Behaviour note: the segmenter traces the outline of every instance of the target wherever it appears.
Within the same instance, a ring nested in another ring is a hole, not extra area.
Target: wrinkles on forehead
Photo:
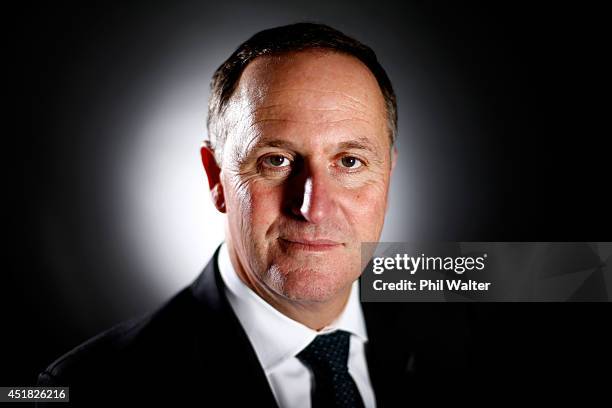
[[[347,119],[361,120],[372,123],[376,122],[378,112],[345,92],[318,89],[290,88],[286,89],[272,90],[257,102],[251,103],[250,110],[251,126],[262,121],[274,119],[301,120],[305,122],[322,122]]]

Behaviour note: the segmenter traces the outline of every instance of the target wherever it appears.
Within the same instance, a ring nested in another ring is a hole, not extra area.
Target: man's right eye
[[[287,157],[280,155],[272,155],[265,157],[262,161],[264,165],[265,166],[271,168],[281,168],[286,167],[290,165],[290,161]]]

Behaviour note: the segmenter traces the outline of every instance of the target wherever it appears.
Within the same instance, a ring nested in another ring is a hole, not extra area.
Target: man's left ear
[[[396,146],[393,146],[391,154],[391,165],[390,176],[392,176],[394,168],[395,168],[397,160],[398,155],[398,151]]]

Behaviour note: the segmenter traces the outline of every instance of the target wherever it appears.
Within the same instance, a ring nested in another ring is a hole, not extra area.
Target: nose
[[[336,207],[333,194],[333,185],[326,170],[322,169],[315,170],[310,168],[304,177],[299,177],[294,181],[300,184],[296,190],[297,195],[292,202],[291,210],[295,216],[302,217],[310,223],[317,224],[321,222],[332,214]]]

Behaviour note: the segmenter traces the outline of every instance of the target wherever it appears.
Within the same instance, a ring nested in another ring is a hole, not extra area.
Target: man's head
[[[246,42],[218,69],[213,78],[208,120],[209,142],[201,150],[215,206],[227,215],[226,237],[232,258],[242,279],[264,297],[305,303],[330,301],[347,293],[351,284],[361,273],[360,242],[378,241],[383,226],[390,178],[397,154],[393,146],[397,127],[395,97],[389,80],[370,48],[325,25],[301,23],[260,32]]]

